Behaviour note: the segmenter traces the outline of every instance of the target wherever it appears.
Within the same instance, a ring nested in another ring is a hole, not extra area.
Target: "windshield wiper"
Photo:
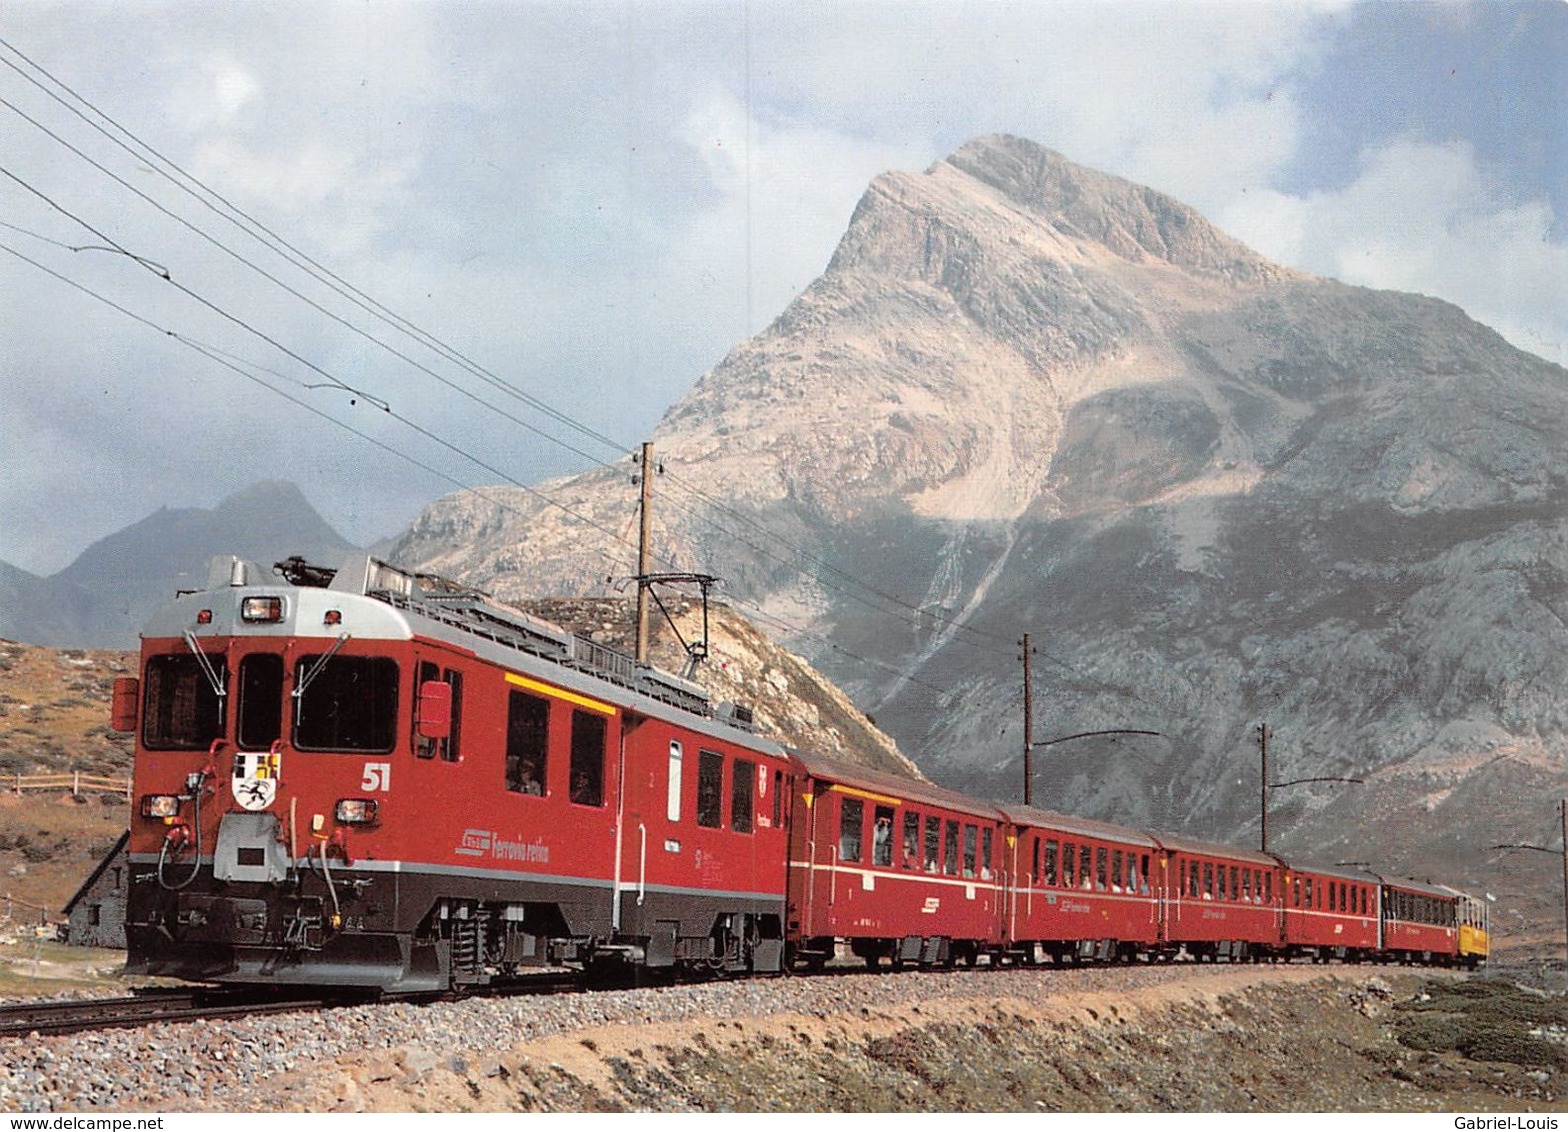
[[[320,656],[312,666],[301,674],[291,695],[296,700],[296,717],[304,692],[321,672],[325,666],[350,638],[350,634],[346,632],[339,635],[335,641],[324,654]]]
[[[221,702],[226,696],[226,690],[209,657],[200,647],[194,635],[189,629],[182,634],[188,647],[197,660],[215,694]]]

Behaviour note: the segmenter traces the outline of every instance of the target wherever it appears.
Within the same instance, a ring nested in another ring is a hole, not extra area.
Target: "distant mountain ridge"
[[[148,613],[172,599],[177,590],[200,588],[206,584],[210,559],[216,555],[234,554],[268,564],[296,554],[334,566],[356,548],[327,524],[294,483],[264,480],[230,496],[212,508],[162,509],[88,547],[65,569],[44,579],[0,563],[0,637],[36,644],[72,647],[133,648]]]
[[[1036,646],[1036,738],[1129,727],[1161,732],[1159,740],[1101,739],[1049,748],[1037,758],[1036,797],[1057,808],[1246,842],[1259,834],[1258,722],[1273,728],[1275,779],[1362,778],[1363,787],[1311,784],[1270,795],[1280,847],[1422,864],[1423,854],[1512,839],[1487,833],[1511,816],[1503,776],[1560,791],[1568,731],[1568,375],[1435,299],[1347,286],[1271,264],[1171,197],[1076,165],[1022,138],[978,138],[922,173],[888,173],[869,186],[828,268],[766,331],[739,345],[666,414],[653,439],[668,476],[657,482],[656,543],[672,565],[722,574],[729,592],[761,606],[938,781],[1003,798],[1019,795],[1021,692],[1016,640],[1029,631]],[[511,597],[593,590],[628,549],[602,532],[625,530],[636,504],[623,469],[603,469],[543,486],[559,508],[507,487],[450,496],[429,507],[397,547],[396,556]]]

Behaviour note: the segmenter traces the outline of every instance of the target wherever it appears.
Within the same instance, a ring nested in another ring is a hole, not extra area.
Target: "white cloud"
[[[1552,240],[1553,213],[1544,200],[1516,200],[1508,187],[1490,179],[1467,142],[1436,144],[1402,141],[1365,155],[1359,177],[1341,189],[1297,196],[1274,192],[1250,193],[1220,210],[1215,219],[1226,229],[1272,258],[1353,284],[1434,295],[1455,303],[1521,348],[1561,364],[1568,364],[1568,246]]]

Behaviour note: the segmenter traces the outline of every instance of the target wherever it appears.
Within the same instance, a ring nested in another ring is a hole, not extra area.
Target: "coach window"
[[[239,693],[237,735],[240,748],[244,750],[268,750],[282,735],[282,712],[284,667],[281,655],[267,653],[245,656],[239,667]]]
[[[1269,903],[1273,903],[1272,880],[1272,873],[1266,872],[1263,874],[1264,884],[1264,893],[1265,901]]]
[[[894,812],[891,806],[875,806],[873,817],[873,842],[872,865],[884,867],[891,866],[893,854],[893,822]]]
[[[1058,881],[1058,857],[1059,847],[1056,840],[1046,840],[1044,847],[1044,883],[1048,885],[1056,885]]]
[[[1315,881],[1310,877],[1305,879],[1304,886],[1304,907],[1307,909],[1312,909],[1315,903],[1314,898]]]
[[[720,828],[722,824],[722,800],[724,760],[722,754],[707,750],[699,750],[699,759],[696,807],[696,821],[699,826],[707,828]]]
[[[856,862],[862,860],[862,845],[864,818],[864,804],[859,800],[846,797],[841,800],[839,855],[840,860]]]
[[[1111,889],[1120,892],[1123,888],[1124,875],[1123,868],[1123,850],[1113,850],[1111,868]]]
[[[1132,852],[1128,852],[1126,857],[1127,869],[1125,888],[1130,892],[1138,892],[1140,877],[1137,855]]]
[[[965,824],[963,828],[963,862],[962,873],[964,877],[972,878],[976,875],[978,842],[978,831],[976,826]]]
[[[1229,869],[1229,880],[1230,882],[1228,891],[1231,899],[1239,899],[1239,871],[1237,866],[1231,866]]]
[[[397,738],[398,664],[390,658],[334,655],[330,654],[301,656],[295,671],[295,718],[294,745],[300,749],[381,752],[391,751]]]
[[[925,824],[924,850],[925,854],[924,867],[926,872],[935,873],[939,871],[940,865],[940,818],[933,816],[927,816]]]
[[[1148,895],[1149,891],[1150,865],[1150,856],[1147,854],[1142,854],[1140,858],[1140,868],[1139,891],[1141,895]]]
[[[507,790],[527,795],[542,795],[546,792],[548,740],[549,704],[546,700],[520,691],[512,691],[509,695],[505,773]]]
[[[957,875],[959,871],[959,833],[960,823],[955,820],[947,820],[944,827],[943,848],[943,870],[945,875]]]
[[[921,818],[919,812],[905,811],[903,818],[903,856],[902,865],[906,868],[918,868],[920,857],[920,840]]]
[[[1195,860],[1189,862],[1188,879],[1188,897],[1195,899],[1201,897],[1201,867],[1199,862]]]
[[[753,793],[755,789],[756,767],[751,761],[736,759],[734,763],[731,796],[731,830],[738,833],[753,833]]]
[[[993,845],[993,831],[988,828],[982,830],[981,841],[981,877],[988,880],[992,875]]]
[[[1090,845],[1079,845],[1079,887],[1083,890],[1092,889],[1093,885],[1091,874],[1093,853]]]
[[[570,801],[580,805],[602,806],[605,764],[607,721],[603,715],[574,709],[572,719],[570,766]]]
[[[1070,889],[1075,887],[1076,867],[1076,845],[1071,842],[1065,842],[1062,851],[1062,886]]]
[[[1095,880],[1094,889],[1104,892],[1108,887],[1108,860],[1109,852],[1106,847],[1101,846],[1096,848],[1095,859]]]
[[[1215,890],[1214,885],[1214,868],[1212,862],[1205,862],[1202,867],[1203,873],[1203,894],[1205,899],[1212,899]]]

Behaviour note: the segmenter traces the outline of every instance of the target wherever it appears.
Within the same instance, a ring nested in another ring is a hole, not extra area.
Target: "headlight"
[[[283,618],[283,598],[276,596],[251,596],[242,599],[240,610],[241,619],[246,622],[280,622]]]
[[[180,807],[180,799],[178,795],[160,794],[149,794],[141,797],[141,813],[143,817],[152,818],[172,818],[178,815]]]
[[[378,816],[379,804],[376,800],[363,798],[340,799],[336,804],[335,813],[336,820],[343,824],[373,824]]]

